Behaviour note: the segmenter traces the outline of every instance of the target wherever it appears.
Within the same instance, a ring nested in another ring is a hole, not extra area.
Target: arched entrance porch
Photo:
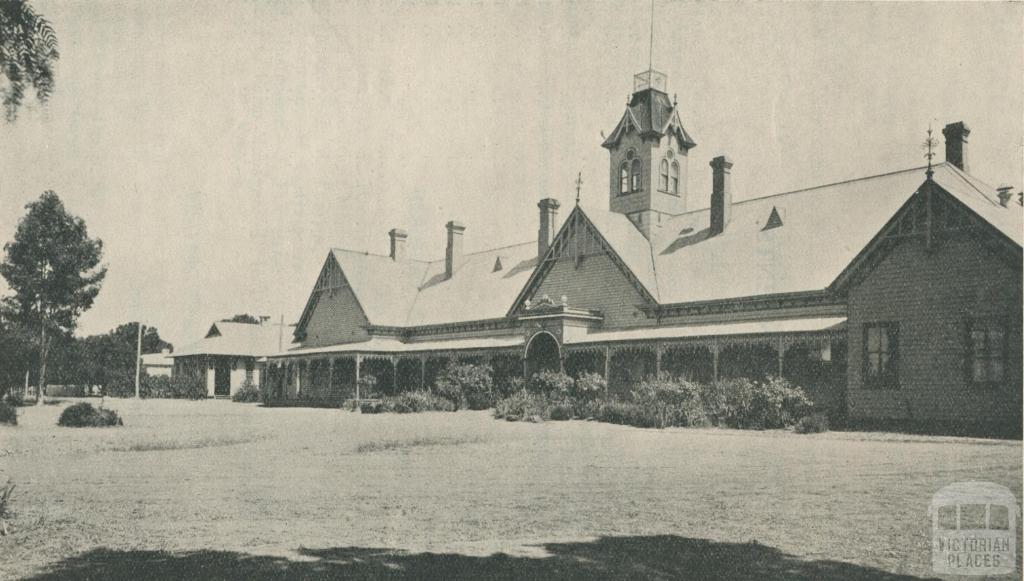
[[[539,332],[532,337],[526,349],[525,366],[525,378],[529,378],[536,373],[543,371],[551,371],[558,372],[562,370],[561,353],[560,346],[554,336],[547,332]]]

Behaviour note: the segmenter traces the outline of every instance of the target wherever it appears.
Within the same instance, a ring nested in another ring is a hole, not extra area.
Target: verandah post
[[[778,365],[778,377],[782,379],[783,373],[784,357],[785,349],[784,340],[782,336],[780,336],[777,341]]]
[[[716,339],[712,344],[713,368],[713,382],[718,384],[719,378],[719,345]]]
[[[355,357],[355,393],[357,402],[360,398],[360,369],[362,357],[360,354]]]
[[[610,380],[610,371],[611,351],[611,347],[605,346],[604,350],[605,360],[604,367],[605,389],[605,395],[608,395]]]

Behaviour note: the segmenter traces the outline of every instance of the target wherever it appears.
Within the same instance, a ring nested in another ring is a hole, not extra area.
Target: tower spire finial
[[[929,125],[927,132],[927,137],[922,145],[922,149],[926,151],[925,156],[928,163],[926,173],[926,178],[931,179],[934,173],[933,169],[932,160],[935,155],[934,151],[937,141],[932,135],[933,134],[931,123]]]
[[[579,206],[581,193],[581,187],[583,183],[582,178],[582,172],[580,171],[577,178],[576,183],[575,181],[576,187],[576,205]]]

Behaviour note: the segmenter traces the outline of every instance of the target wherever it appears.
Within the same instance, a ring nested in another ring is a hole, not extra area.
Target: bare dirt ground
[[[56,420],[64,404],[20,409],[19,427],[0,427],[0,480],[15,482],[13,535],[0,538],[0,579],[196,579],[384,578],[389,579],[889,579],[931,577],[929,499],[940,487],[958,480],[988,480],[1007,486],[1021,498],[1022,447],[1020,442],[839,433],[802,436],[786,432],[743,432],[723,430],[648,430],[579,421],[537,425],[494,421],[487,411],[374,416],[327,409],[279,409],[217,401],[203,402],[106,400],[125,417],[124,428],[57,428]]]

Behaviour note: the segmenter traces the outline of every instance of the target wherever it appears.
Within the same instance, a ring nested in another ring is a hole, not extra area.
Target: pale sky
[[[47,108],[32,104],[13,125],[0,123],[0,241],[10,240],[26,203],[52,188],[104,243],[109,275],[93,309],[81,317],[79,335],[101,332],[139,318],[179,347],[199,339],[213,320],[244,311],[296,321],[330,246],[386,253],[390,227],[407,228],[411,256],[432,259],[444,257],[444,222],[455,217],[466,224],[466,251],[536,239],[538,199],[557,196],[569,214],[577,172],[583,171],[583,198],[590,204],[607,204],[608,154],[599,144],[620,118],[635,74],[648,67],[649,2],[636,2],[156,2],[32,2],[54,24],[62,47],[55,94]],[[970,126],[970,172],[988,183],[1021,186],[1024,143],[1024,5],[1005,3],[702,3],[656,1],[654,67],[668,74],[668,91],[677,94],[684,125],[698,144],[690,156],[689,198],[706,207],[710,189],[710,159],[724,153],[733,160],[735,198],[743,199],[921,165],[926,128],[962,120]]]

